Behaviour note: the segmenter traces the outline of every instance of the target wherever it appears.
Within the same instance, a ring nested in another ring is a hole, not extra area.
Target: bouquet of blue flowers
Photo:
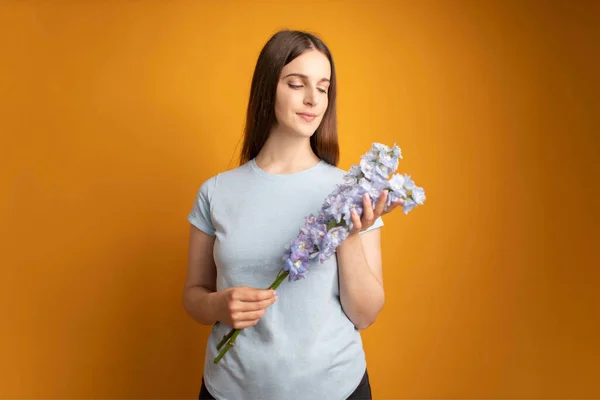
[[[276,289],[287,277],[290,282],[305,278],[309,271],[311,261],[317,259],[322,263],[334,254],[337,248],[353,230],[352,211],[361,216],[363,212],[363,197],[365,193],[369,194],[373,207],[383,192],[388,192],[385,208],[401,199],[404,215],[416,206],[423,204],[426,198],[423,188],[416,186],[408,174],[395,174],[388,180],[389,175],[395,172],[402,157],[400,149],[396,144],[391,148],[379,143],[373,143],[372,148],[362,156],[359,164],[353,165],[343,178],[343,183],[337,185],[336,189],[328,195],[317,215],[311,214],[305,218],[305,223],[298,235],[285,249],[283,257],[283,267],[269,289]],[[242,329],[233,329],[217,344],[217,350],[221,350],[214,363],[218,363],[225,354],[233,345]]]

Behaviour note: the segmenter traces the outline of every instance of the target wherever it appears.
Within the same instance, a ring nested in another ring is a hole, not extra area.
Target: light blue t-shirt
[[[218,364],[212,363],[218,352],[215,346],[232,328],[220,322],[213,326],[206,347],[204,377],[206,388],[216,399],[239,400],[255,399],[268,400],[344,400],[357,388],[366,368],[366,361],[360,334],[343,310],[340,303],[337,258],[333,256],[323,264],[315,260],[311,262],[311,268],[305,279],[293,282],[286,280],[277,288],[278,301],[269,307],[256,326],[242,330],[233,346]],[[322,161],[312,168],[291,174],[272,174],[260,169],[253,159],[241,166],[216,175],[202,183],[187,221],[214,238],[214,259],[217,270],[216,287],[218,291],[235,286],[268,287],[282,268],[282,258],[285,246],[297,236],[306,216],[317,213],[327,196],[342,182],[345,171]],[[381,227],[384,223],[379,217],[369,230]]]

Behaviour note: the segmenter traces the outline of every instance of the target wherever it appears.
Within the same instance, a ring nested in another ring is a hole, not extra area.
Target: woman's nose
[[[317,104],[317,97],[315,91],[316,90],[311,89],[307,91],[307,92],[304,99],[304,103],[305,105],[316,106]]]

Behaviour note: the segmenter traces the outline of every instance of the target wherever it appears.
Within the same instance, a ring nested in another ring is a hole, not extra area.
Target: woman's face
[[[328,105],[328,94],[331,69],[329,61],[325,55],[316,50],[307,50],[284,67],[281,74],[277,89],[275,107],[275,113],[277,121],[276,131],[308,137],[312,136],[320,124]]]

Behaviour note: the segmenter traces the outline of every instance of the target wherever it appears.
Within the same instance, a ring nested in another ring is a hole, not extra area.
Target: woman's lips
[[[308,122],[312,122],[316,117],[316,115],[311,114],[297,113],[304,121]]]

